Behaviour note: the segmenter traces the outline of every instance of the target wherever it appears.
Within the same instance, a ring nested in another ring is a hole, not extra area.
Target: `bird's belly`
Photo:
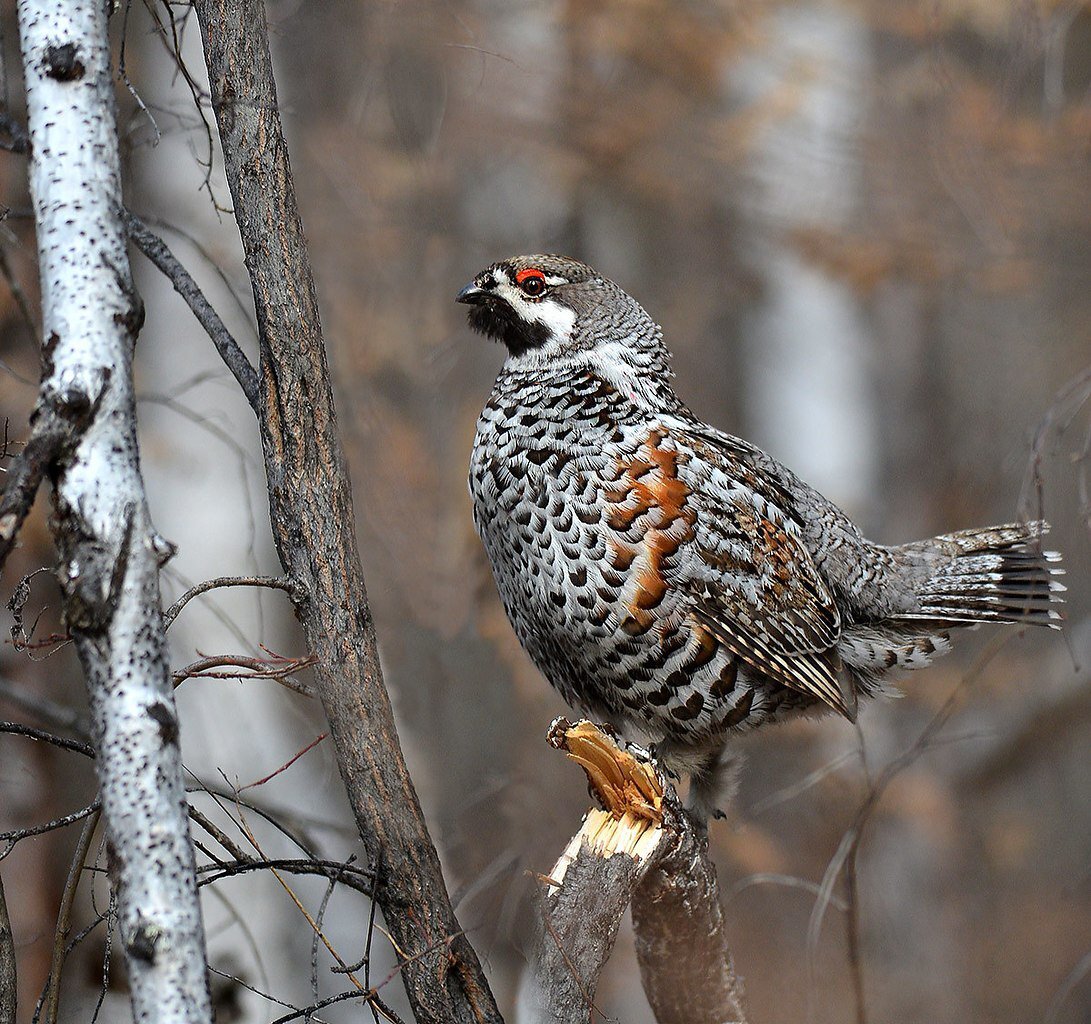
[[[755,723],[769,695],[758,692],[739,677],[736,660],[694,617],[682,589],[656,585],[639,541],[622,548],[602,509],[602,483],[593,474],[574,472],[562,478],[534,474],[480,505],[475,492],[476,519],[508,617],[519,639],[541,671],[569,704],[655,742],[669,737],[689,741]]]

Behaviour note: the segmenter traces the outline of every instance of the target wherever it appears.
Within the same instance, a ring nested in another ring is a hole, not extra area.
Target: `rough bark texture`
[[[17,979],[14,943],[5,897],[2,879],[0,879],[0,1024],[15,1024],[17,1007]]]
[[[691,827],[675,833],[675,843],[644,875],[633,893],[632,910],[638,960],[644,989],[658,1021],[664,1024],[746,1024],[742,987],[735,972],[725,930],[723,914],[715,868],[708,856],[707,836]]]
[[[644,990],[660,1024],[746,1024],[743,997],[728,948],[716,874],[708,855],[707,831],[685,811],[646,753],[632,747],[624,749],[592,723],[558,719],[550,729],[548,741],[582,766],[604,810],[592,810],[551,873],[547,892],[541,901],[543,918],[532,971],[520,995],[520,1009],[528,1024],[585,1024],[594,1018],[593,1001],[600,973],[608,958],[625,908],[631,904]]]
[[[100,0],[21,0],[18,6],[32,148],[31,177],[41,274],[45,363],[37,416],[87,424],[76,444],[52,468],[55,490],[54,531],[61,558],[60,580],[65,596],[65,616],[87,678],[112,877],[118,889],[120,927],[135,1020],[195,1024],[211,1020],[203,938],[178,745],[178,732],[160,610],[158,566],[172,549],[152,528],[139,467],[131,359],[143,312],[132,286],[122,225],[117,142],[105,7]]]
[[[551,889],[539,902],[541,919],[530,987],[520,994],[520,1024],[585,1024],[595,1016],[594,999],[600,974],[609,956],[635,883],[644,867],[622,852],[605,859],[583,844],[574,860],[568,865],[563,884],[559,889]]]
[[[476,956],[453,914],[436,854],[403,759],[381,671],[355,538],[352,500],[336,420],[316,297],[278,111],[263,3],[196,0],[211,88],[233,202],[254,294],[260,338],[261,426],[274,535],[283,568],[300,593],[296,609],[310,649],[318,658],[314,672],[336,745],[340,769],[376,878],[376,896],[393,939],[404,955],[403,980],[419,1022],[500,1021],[500,1017]]]

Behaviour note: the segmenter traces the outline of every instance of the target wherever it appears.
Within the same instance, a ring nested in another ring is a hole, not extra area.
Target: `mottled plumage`
[[[559,256],[525,256],[498,263],[480,273],[458,298],[471,305],[470,325],[507,345],[508,355],[479,421],[470,468],[475,524],[485,546],[509,620],[530,656],[567,702],[651,744],[667,761],[694,773],[696,803],[709,810],[716,802],[717,766],[727,735],[800,711],[828,707],[854,720],[858,697],[871,695],[889,670],[921,668],[950,648],[949,629],[983,621],[1056,623],[1057,556],[1037,547],[1045,523],[1017,524],[967,531],[891,548],[867,541],[841,510],[764,452],[697,419],[676,396],[660,329],[630,296],[585,265]]]

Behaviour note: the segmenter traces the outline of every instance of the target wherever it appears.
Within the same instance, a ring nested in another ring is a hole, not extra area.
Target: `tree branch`
[[[123,227],[117,131],[105,5],[99,0],[18,0],[31,148],[30,184],[34,202],[43,304],[43,377],[38,407],[87,426],[66,458],[54,461],[54,536],[60,555],[65,618],[86,676],[105,827],[135,1022],[202,1024],[211,1020],[204,944],[177,735],[177,725],[160,608],[158,566],[172,549],[152,528],[140,470],[132,376],[132,353],[143,318],[143,307],[132,286]]]
[[[723,911],[715,868],[709,856],[707,833],[693,828],[686,817],[687,826],[680,829],[672,849],[648,870],[634,892],[632,906],[637,955],[643,986],[658,1021],[697,1024],[745,1024],[746,1019],[741,982],[737,976],[726,935]]]
[[[244,576],[242,577],[220,577],[205,581],[192,587],[177,600],[164,614],[164,627],[169,628],[183,608],[193,599],[214,589],[248,586],[263,587],[283,590],[294,598],[294,592],[291,583],[283,577],[257,576]]]
[[[339,765],[369,860],[377,872],[376,897],[396,945],[405,954],[403,978],[417,1020],[443,1022],[498,1021],[500,1016],[478,961],[453,912],[437,856],[404,761],[380,667],[374,629],[355,540],[352,500],[336,419],[316,296],[277,105],[264,7],[260,0],[195,0],[232,200],[253,289],[260,338],[261,426],[275,542],[286,573],[300,591],[296,607],[309,650],[316,654],[315,678],[336,745]]]
[[[99,813],[97,809],[89,816],[82,829],[73,856],[64,888],[59,910],[46,992],[44,1018],[45,1024],[56,1024],[59,1006],[60,986],[60,977],[67,951],[66,945],[75,895],[92,839],[99,820]]]
[[[183,298],[213,343],[224,362],[235,377],[251,407],[258,412],[258,379],[256,371],[200,288],[186,269],[170,250],[165,241],[148,228],[139,218],[127,210],[122,210],[122,219],[129,237],[140,250],[169,280],[178,294]]]
[[[682,808],[672,788],[664,784],[652,760],[634,748],[623,750],[592,723],[557,720],[550,731],[549,740],[583,767],[604,810],[592,810],[545,882],[548,890],[541,903],[544,915],[530,985],[520,1002],[534,1024],[581,1024],[592,1018],[598,978],[612,948],[622,916],[631,900],[642,982],[657,1019],[672,1024],[746,1024],[742,995],[727,943],[716,872],[708,856],[707,834]]]

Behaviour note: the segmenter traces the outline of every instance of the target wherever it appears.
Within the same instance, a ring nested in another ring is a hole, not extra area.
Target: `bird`
[[[506,356],[477,424],[468,473],[474,520],[513,631],[535,664],[567,703],[650,749],[671,773],[690,775],[689,806],[699,821],[721,816],[737,775],[731,737],[795,715],[825,711],[855,722],[860,701],[882,692],[891,672],[920,669],[950,650],[953,630],[982,623],[1061,624],[1060,554],[1041,548],[1044,520],[965,530],[893,547],[868,541],[844,511],[759,447],[701,421],[678,397],[662,329],[624,289],[576,259],[547,254],[512,257],[488,266],[458,293],[471,328],[506,347]]]

